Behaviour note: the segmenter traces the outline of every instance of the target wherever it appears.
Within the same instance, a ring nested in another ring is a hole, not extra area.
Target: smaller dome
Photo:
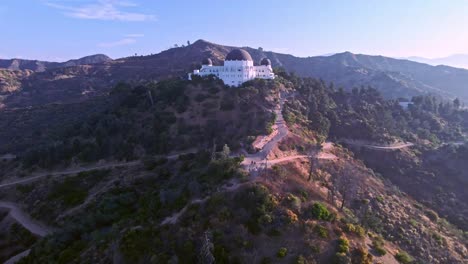
[[[264,58],[262,59],[260,64],[263,65],[267,66],[272,64],[271,63],[271,62],[268,58]]]
[[[202,65],[212,65],[212,60],[210,58],[206,58],[202,61]]]

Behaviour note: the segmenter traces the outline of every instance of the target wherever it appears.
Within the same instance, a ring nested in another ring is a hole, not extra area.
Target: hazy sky
[[[225,45],[260,47],[269,50],[301,56],[311,56],[346,51],[400,57],[412,56],[439,57],[457,53],[468,53],[468,1],[462,0],[366,0],[329,0],[325,1],[305,0],[197,0],[59,0],[0,0],[0,58],[16,57],[59,61],[97,53],[103,53],[115,58],[131,55],[157,53],[171,46],[201,39]]]

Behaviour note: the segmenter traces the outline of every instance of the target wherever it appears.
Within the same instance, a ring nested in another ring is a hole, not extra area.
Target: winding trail
[[[79,172],[84,172],[101,169],[108,169],[120,167],[134,166],[142,163],[138,160],[136,161],[125,162],[109,163],[100,165],[98,164],[92,166],[75,168],[76,169],[70,169],[62,171],[55,171],[39,173],[33,176],[7,182],[0,183],[0,188],[20,184],[28,183],[45,177],[52,176],[52,177],[63,176],[81,173]],[[166,158],[170,160],[179,158],[179,156],[198,152],[194,148],[183,152],[170,154],[165,156],[160,156]]]
[[[310,158],[310,155],[297,155],[285,157],[280,158],[271,160],[267,160],[268,155],[277,144],[289,134],[289,130],[284,120],[282,113],[283,108],[285,100],[284,95],[280,93],[280,99],[278,107],[275,110],[275,112],[277,119],[275,123],[278,129],[278,133],[267,143],[264,146],[260,151],[254,154],[247,155],[241,165],[249,171],[257,171],[266,166],[265,162],[269,165],[276,164],[281,162],[290,161],[296,159],[306,158]],[[324,152],[320,152],[317,157],[319,159],[330,160],[334,160],[339,159],[333,154]],[[333,144],[331,142],[327,142],[323,144],[323,150],[329,150],[333,148]]]
[[[0,201],[0,208],[5,208],[9,210],[9,216],[13,218],[18,223],[26,229],[32,233],[40,237],[43,237],[47,235],[52,233],[54,229],[43,224],[33,219],[26,213],[21,209],[19,205],[11,202]],[[30,253],[30,249],[25,250],[5,261],[4,264],[12,264],[18,262],[22,258],[26,256]]]
[[[371,149],[375,149],[380,150],[378,149],[385,150],[394,150],[406,148],[413,146],[414,146],[414,144],[409,142],[407,143],[400,143],[393,145],[388,146],[370,145],[364,145],[364,147],[371,148]]]
[[[20,184],[31,182],[48,176],[62,176],[74,174],[79,174],[77,173],[101,169],[106,169],[127,166],[132,166],[136,165],[140,163],[140,161],[132,161],[130,162],[112,163],[101,165],[96,165],[88,167],[84,167],[73,169],[61,171],[49,172],[39,173],[34,176],[29,177],[9,182],[5,182],[0,184],[0,188]]]
[[[258,163],[265,159],[274,147],[284,138],[288,135],[289,131],[284,120],[282,113],[283,108],[285,99],[281,93],[280,97],[280,101],[278,106],[275,110],[276,117],[275,125],[277,126],[278,132],[269,142],[265,144],[259,152],[245,156],[244,160],[241,164],[245,167],[253,163]]]
[[[193,200],[179,211],[171,216],[166,218],[161,222],[160,226],[170,224],[175,224],[182,215],[186,212],[189,207],[195,204],[198,204],[203,203],[209,199],[211,197],[209,196],[206,197],[202,199],[195,199]]]
[[[209,195],[201,199],[194,199],[191,201],[185,206],[180,210],[172,215],[173,216],[166,217],[160,224],[160,226],[171,224],[176,224],[180,217],[187,211],[189,207],[195,204],[201,204],[206,202],[213,195]],[[239,183],[241,182],[232,182],[232,181],[228,183],[219,188],[216,192],[216,193],[225,192],[229,192],[233,191],[250,182]]]
[[[51,233],[53,229],[45,225],[44,225],[33,219],[26,213],[21,209],[19,205],[11,202],[0,201],[0,208],[5,208],[9,210],[9,215],[14,219],[26,229],[32,233],[38,236],[43,237]]]
[[[25,212],[21,208],[18,204],[6,201],[0,201],[0,208],[4,208],[9,210],[9,215],[19,223],[23,227],[39,237],[43,237],[53,232],[53,228],[47,226],[33,219]],[[39,179],[50,176],[54,177],[75,174],[82,172],[95,170],[98,169],[106,169],[127,166],[134,166],[140,164],[140,161],[130,161],[132,162],[111,163],[86,167],[71,169],[63,171],[49,172],[39,173],[33,176],[0,184],[0,188],[6,187],[32,182]],[[17,262],[22,258],[29,255],[31,249],[27,249],[5,261],[4,264],[13,264]],[[192,150],[171,154],[164,156],[168,159],[175,159],[182,155],[196,152],[196,150]],[[177,216],[175,221],[177,221],[179,216]],[[179,213],[183,215],[183,212]]]
[[[31,249],[28,249],[12,257],[4,262],[4,264],[12,264],[16,263],[21,259],[24,257],[25,257],[30,254]]]
[[[352,140],[344,139],[340,141],[342,142],[351,145],[377,150],[395,150],[407,148],[414,146],[416,144],[409,142],[401,142],[393,144],[387,145],[377,145],[371,144],[368,142],[356,140]]]

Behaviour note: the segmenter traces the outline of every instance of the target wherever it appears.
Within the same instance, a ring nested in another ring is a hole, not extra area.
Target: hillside
[[[463,140],[468,130],[467,113],[451,102],[441,102],[430,96],[415,97],[413,106],[404,111],[396,101],[383,99],[378,91],[369,87],[348,92],[316,79],[302,78],[279,71],[276,80],[254,80],[237,89],[231,89],[212,78],[197,78],[193,81],[169,79],[143,85],[117,84],[107,94],[95,98],[93,111],[90,101],[67,105],[45,105],[40,108],[43,116],[57,111],[53,126],[40,126],[27,137],[15,136],[18,132],[7,133],[10,151],[19,146],[16,159],[0,162],[0,200],[14,201],[32,216],[56,230],[51,236],[34,238],[16,249],[11,229],[0,242],[6,244],[2,261],[33,244],[30,254],[19,263],[214,263],[437,263],[465,263],[468,257],[466,246],[466,205],[454,197],[464,198],[462,190],[457,188],[467,175],[458,173],[465,169],[466,150],[452,151],[452,176],[444,177],[444,168],[437,164],[427,168],[434,176],[423,173],[410,181],[402,181],[423,168],[420,164],[432,164],[442,142]],[[369,144],[384,145],[406,140],[416,143],[418,147],[378,151],[367,156],[354,147],[340,144],[344,139],[354,142],[367,139]],[[9,117],[0,121],[5,128],[14,123],[15,131],[28,130],[36,126],[29,115],[39,108],[5,110]],[[431,196],[442,201],[448,196],[454,199],[449,211],[426,199]],[[427,188],[421,195],[412,191],[417,184],[439,184],[443,178],[446,183],[439,188]],[[260,138],[268,138],[269,142],[257,151],[251,145]],[[411,163],[397,173],[392,162]],[[76,111],[82,113],[60,126],[66,116]],[[389,161],[379,168],[382,157]],[[426,182],[422,175],[430,177]]]
[[[39,72],[31,70],[1,70],[5,108],[0,113],[0,155],[9,154],[0,160],[0,201],[11,202],[54,232],[47,237],[38,236],[11,213],[0,211],[0,224],[5,227],[0,238],[0,262],[21,253],[30,255],[19,263],[214,263],[437,263],[465,263],[468,257],[466,235],[468,214],[465,194],[467,149],[468,113],[457,101],[447,101],[438,96],[429,96],[407,76],[427,71],[427,66],[392,59],[346,53],[325,57],[299,58],[247,48],[256,62],[267,55],[277,67],[275,80],[252,80],[235,89],[228,88],[219,79],[195,77],[192,82],[181,78],[205,57],[211,57],[217,65],[232,48],[198,40],[190,46],[171,49],[152,56],[132,57],[95,64],[60,67]],[[389,100],[393,93],[415,95],[406,110],[396,100]],[[374,81],[377,87],[354,87]],[[320,73],[323,79],[304,77]],[[327,78],[336,78],[342,81],[326,82]],[[24,239],[13,234],[24,233]]]
[[[20,67],[10,61],[3,66],[10,69],[30,69],[37,72],[30,74],[22,74],[8,80],[8,83],[15,83],[15,92],[4,94],[3,104],[7,107],[22,107],[50,103],[66,103],[75,102],[91,96],[104,94],[120,81],[125,81],[131,83],[141,83],[173,77],[186,78],[186,74],[198,66],[202,59],[208,57],[212,58],[215,64],[220,64],[228,52],[235,48],[211,43],[203,40],[199,40],[188,46],[169,49],[156,55],[131,57],[111,60],[101,55],[90,61],[84,58],[80,60],[63,63],[59,66],[25,61],[24,65],[36,65]],[[458,97],[464,101],[468,101],[468,92],[465,86],[468,80],[468,70],[454,68],[446,66],[432,66],[425,64],[379,56],[370,56],[346,52],[329,56],[301,58],[290,55],[264,51],[246,47],[256,63],[265,57],[269,58],[272,62],[273,67],[281,67],[290,72],[294,72],[302,77],[310,77],[319,78],[349,90],[354,87],[369,86],[375,87],[387,98],[405,98],[409,99],[413,96],[430,93],[443,98],[453,99]],[[0,90],[13,90],[0,83]]]

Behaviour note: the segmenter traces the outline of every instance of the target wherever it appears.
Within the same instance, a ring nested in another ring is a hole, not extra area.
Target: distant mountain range
[[[56,68],[76,66],[81,65],[102,63],[112,61],[111,57],[101,54],[87,56],[79,59],[70,60],[65,62],[52,62],[35,60],[15,59],[0,59],[0,68],[11,70],[30,70],[38,72],[42,72],[48,69],[52,69]]]
[[[155,55],[130,57],[113,60],[104,55],[96,55],[62,63],[55,63],[21,60],[0,60],[0,103],[7,107],[21,107],[51,103],[64,103],[80,101],[90,97],[108,92],[119,80],[135,84],[173,77],[186,78],[188,72],[199,66],[202,59],[210,57],[215,65],[222,63],[227,53],[236,47],[221,45],[202,40],[198,40],[192,44],[184,47],[172,48]],[[354,87],[369,86],[377,88],[386,98],[410,98],[415,95],[428,94],[451,100],[457,97],[468,103],[468,70],[444,66],[433,66],[408,60],[358,54],[347,52],[326,56],[320,56],[303,58],[285,54],[244,47],[252,56],[256,64],[264,57],[270,58],[273,67],[282,67],[301,76],[319,78],[348,90]]]
[[[434,59],[420,57],[412,56],[414,57],[409,57],[406,59],[413,61],[429,64],[434,66],[441,65],[445,65],[453,67],[468,69],[468,54],[455,54],[450,56],[439,58],[432,58]]]

